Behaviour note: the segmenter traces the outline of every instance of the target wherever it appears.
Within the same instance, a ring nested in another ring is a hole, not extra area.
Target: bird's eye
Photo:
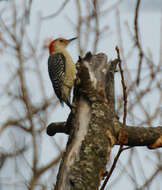
[[[63,40],[60,40],[60,42],[63,42]]]

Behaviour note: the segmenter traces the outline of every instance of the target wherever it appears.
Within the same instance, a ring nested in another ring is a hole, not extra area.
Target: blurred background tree
[[[58,105],[58,101],[53,92],[52,86],[48,76],[47,64],[48,54],[48,45],[51,39],[61,36],[66,37],[73,37],[78,36],[78,43],[68,47],[76,63],[79,55],[83,56],[88,51],[95,52],[103,52],[107,54],[109,59],[113,59],[116,55],[115,46],[119,45],[127,89],[128,102],[127,105],[127,124],[150,127],[162,124],[162,29],[161,12],[162,5],[160,1],[132,1],[128,0],[124,1],[89,0],[81,1],[78,0],[54,1],[47,0],[42,2],[38,1],[13,0],[13,1],[0,1],[0,54],[1,58],[0,71],[0,136],[0,189],[52,189],[56,180],[59,163],[67,141],[67,136],[58,134],[54,137],[48,137],[46,133],[46,126],[52,121],[63,121],[67,118],[69,111],[66,106],[63,108]],[[123,152],[121,156],[106,188],[115,190],[120,188],[133,189],[159,189],[162,185],[161,175],[162,167],[162,153],[160,149],[152,151],[145,148],[133,148]],[[121,121],[123,116],[123,101],[120,74],[116,73],[116,109]],[[114,148],[111,157],[111,162],[107,165],[108,171],[118,149]]]

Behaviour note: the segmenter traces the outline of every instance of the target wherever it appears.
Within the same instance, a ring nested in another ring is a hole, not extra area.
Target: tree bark
[[[111,149],[114,145],[118,145],[120,144],[130,146],[147,146],[150,148],[162,147],[162,127],[153,128],[149,128],[126,126],[119,122],[115,112],[114,78],[114,73],[115,73],[117,64],[119,60],[116,59],[107,63],[107,58],[105,54],[101,53],[93,56],[88,52],[84,59],[80,59],[77,64],[78,74],[74,92],[74,104],[75,106],[72,110],[66,122],[53,123],[48,126],[47,133],[51,136],[58,132],[62,132],[69,134],[69,138],[66,149],[63,156],[56,182],[55,190],[91,190],[98,189],[100,182],[104,175],[107,162],[108,162]]]

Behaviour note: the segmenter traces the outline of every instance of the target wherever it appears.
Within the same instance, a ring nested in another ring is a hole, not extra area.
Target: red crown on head
[[[49,53],[51,54],[53,50],[53,45],[55,42],[55,40],[53,40],[49,45]]]

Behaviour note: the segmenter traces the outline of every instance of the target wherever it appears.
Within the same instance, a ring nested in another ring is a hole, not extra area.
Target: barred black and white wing
[[[51,54],[48,60],[48,68],[49,76],[51,80],[54,90],[57,96],[61,103],[63,103],[62,96],[62,88],[63,82],[65,75],[65,62],[66,60],[63,54],[61,53],[54,53],[56,54]]]

